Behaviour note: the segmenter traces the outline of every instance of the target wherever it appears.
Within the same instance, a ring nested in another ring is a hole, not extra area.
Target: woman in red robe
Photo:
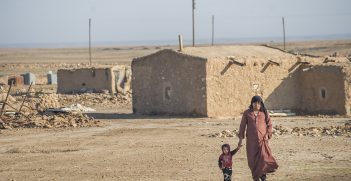
[[[242,118],[240,126],[239,135],[239,141],[238,146],[242,146],[242,139],[244,139],[246,135],[246,144],[248,164],[252,174],[253,180],[258,181],[260,178],[262,181],[266,180],[266,173],[274,172],[278,167],[277,163],[273,157],[270,149],[268,145],[268,141],[272,136],[272,124],[268,113],[260,96],[254,96],[251,101],[251,103],[248,110],[245,111]],[[246,134],[245,133],[246,129]]]

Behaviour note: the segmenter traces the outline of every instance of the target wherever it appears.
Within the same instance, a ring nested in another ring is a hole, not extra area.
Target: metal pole
[[[195,14],[194,16],[195,11],[194,13],[195,9],[195,0],[192,0],[192,36],[193,40],[192,38],[193,42],[193,47],[195,47],[195,16],[194,18]]]
[[[91,64],[91,18],[89,18],[89,52],[90,66]]]
[[[286,50],[286,45],[285,32],[285,24],[284,17],[282,17],[283,29],[283,36],[284,46],[284,50]]]
[[[214,15],[212,15],[212,46],[214,46]]]

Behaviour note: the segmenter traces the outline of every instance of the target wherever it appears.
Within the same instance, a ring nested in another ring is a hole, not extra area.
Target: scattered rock
[[[349,136],[351,133],[351,127],[350,123],[345,123],[345,125],[344,126],[340,126],[320,127],[307,127],[309,128],[301,127],[295,127],[292,129],[278,125],[273,127],[273,133],[275,136],[293,134],[291,135],[302,136],[310,136],[314,137],[327,136],[334,136],[332,137],[339,136]]]
[[[212,134],[204,135],[200,135],[203,136],[214,137],[218,137],[222,138],[231,137],[238,136],[238,130],[234,130],[232,131],[228,130],[224,130],[221,132]]]

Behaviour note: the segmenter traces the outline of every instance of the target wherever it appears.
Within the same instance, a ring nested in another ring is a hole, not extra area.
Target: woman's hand
[[[243,147],[242,143],[242,139],[239,139],[238,145],[239,149],[242,145]]]

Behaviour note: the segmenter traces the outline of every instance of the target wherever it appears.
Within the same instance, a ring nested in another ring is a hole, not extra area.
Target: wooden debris
[[[276,62],[272,60],[268,60],[268,63],[278,66],[280,66],[280,63]]]

